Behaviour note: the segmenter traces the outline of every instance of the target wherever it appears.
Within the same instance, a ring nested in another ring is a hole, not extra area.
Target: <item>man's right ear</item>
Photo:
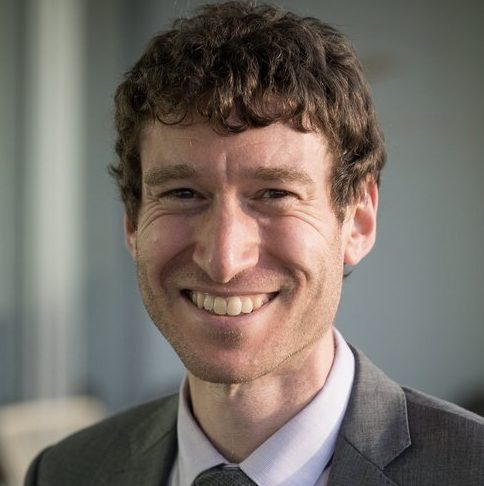
[[[137,230],[135,226],[129,218],[125,212],[124,217],[124,225],[125,243],[128,250],[134,260],[136,260],[137,234]]]

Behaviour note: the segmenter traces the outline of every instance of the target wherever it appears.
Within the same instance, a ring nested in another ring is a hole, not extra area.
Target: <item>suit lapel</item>
[[[178,397],[174,396],[165,403],[159,409],[140,424],[130,435],[128,458],[125,463],[127,467],[110,467],[109,463],[104,464],[103,471],[99,479],[99,483],[106,486],[131,486],[135,485],[152,486],[159,486],[168,484],[168,480],[177,452],[177,443],[176,422]]]
[[[407,416],[406,398],[400,386],[391,380],[360,352],[352,347],[355,358],[355,379],[352,392],[334,454],[328,486],[335,486],[351,484],[382,486],[396,485],[384,473],[384,468],[411,445]]]
[[[330,475],[328,481],[328,486],[345,486],[357,484],[359,486],[398,486],[394,482],[387,477],[377,466],[373,464],[350,444],[344,441],[339,441],[331,467]]]

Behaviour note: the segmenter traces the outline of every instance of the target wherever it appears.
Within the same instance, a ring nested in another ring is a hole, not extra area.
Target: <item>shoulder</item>
[[[120,445],[131,439],[133,432],[142,426],[144,422],[152,420],[155,416],[176,413],[177,395],[168,397],[143,404],[117,414],[87,428],[73,434],[51,448],[49,454],[78,452],[89,453],[94,456],[107,450],[111,450],[114,443]],[[175,419],[175,415],[172,417],[166,417]]]
[[[447,401],[435,397],[420,391],[396,383],[377,367],[359,350],[352,348],[355,356],[356,367],[352,398],[358,405],[358,411],[364,410],[365,416],[372,413],[375,409],[375,401],[378,405],[378,415],[380,422],[384,417],[388,426],[395,423],[396,419],[404,417],[410,429],[412,441],[420,437],[430,436],[448,440],[457,434],[464,433],[477,436],[484,441],[484,418]]]
[[[454,445],[461,450],[468,444],[468,448],[481,451],[481,461],[484,457],[484,418],[451,403],[407,387],[402,387],[406,397],[410,431],[414,442],[426,441],[437,446],[445,444],[447,448]]]
[[[484,418],[470,412],[456,405],[407,387],[402,387],[406,397],[408,424],[411,440],[411,446],[397,459],[388,468],[388,473],[401,480],[398,484],[426,484],[429,479],[431,484],[484,484]]]
[[[353,453],[368,466],[372,464],[374,468],[398,485],[463,485],[484,484],[484,418],[445,401],[413,389],[401,386],[389,378],[358,350],[352,347],[355,358],[355,376],[352,393],[342,428],[341,451]],[[351,450],[345,446],[345,442],[351,445]]]
[[[150,440],[149,435],[155,429],[158,435],[173,433],[176,428],[176,419],[178,395],[168,397],[143,404],[117,414],[72,435],[44,450],[39,455],[32,463],[27,474],[26,485],[44,484],[36,481],[38,477],[56,478],[56,484],[61,484],[62,477],[72,482],[64,484],[74,484],[77,477],[89,475],[92,479],[97,472],[107,467],[112,468],[124,464],[130,459],[133,444],[139,444],[146,440]]]

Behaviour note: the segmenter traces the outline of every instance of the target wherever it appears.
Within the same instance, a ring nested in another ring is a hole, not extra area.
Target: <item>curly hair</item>
[[[277,122],[290,123],[297,131],[318,131],[326,137],[333,156],[331,179],[331,204],[339,220],[343,220],[347,205],[359,198],[364,181],[371,179],[378,184],[386,156],[381,133],[378,126],[370,93],[359,62],[348,38],[331,26],[311,17],[302,17],[274,6],[240,2],[228,2],[203,6],[195,17],[177,19],[170,30],[154,37],[139,60],[126,75],[115,94],[115,113],[117,165],[110,166],[110,172],[117,181],[128,218],[136,225],[141,199],[140,135],[147,122],[158,121],[165,124],[189,123],[194,117],[206,119],[217,131],[228,135],[252,128],[263,127]]]

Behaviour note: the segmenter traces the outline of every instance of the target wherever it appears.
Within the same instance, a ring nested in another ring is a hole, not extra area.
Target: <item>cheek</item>
[[[294,269],[298,269],[309,274],[322,265],[327,266],[336,265],[341,259],[341,266],[343,258],[339,234],[334,227],[327,227],[323,225],[316,227],[304,221],[293,218],[287,218],[267,226],[263,231],[263,239],[266,243],[267,252]]]
[[[171,260],[191,246],[193,239],[193,229],[187,222],[178,217],[170,216],[165,216],[152,221],[149,225],[145,226],[138,236],[138,257],[144,260],[163,265]]]

